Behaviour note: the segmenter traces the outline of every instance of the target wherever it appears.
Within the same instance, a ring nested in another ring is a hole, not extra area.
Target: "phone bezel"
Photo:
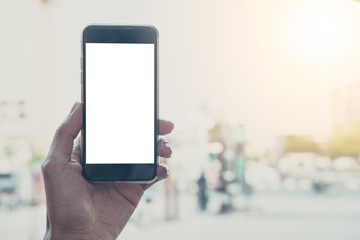
[[[140,26],[118,25],[90,25],[83,30],[82,39],[82,93],[83,115],[83,129],[81,135],[81,146],[83,173],[84,177],[89,181],[115,181],[138,182],[153,182],[156,178],[156,171],[158,160],[157,152],[158,132],[158,32],[156,28],[152,26]],[[86,43],[154,43],[154,164],[86,164]]]

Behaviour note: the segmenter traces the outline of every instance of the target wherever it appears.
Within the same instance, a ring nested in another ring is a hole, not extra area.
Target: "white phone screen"
[[[86,82],[85,86],[86,96],[86,164],[145,164],[154,163],[154,109],[155,104],[154,87],[154,44],[122,43],[86,43]]]

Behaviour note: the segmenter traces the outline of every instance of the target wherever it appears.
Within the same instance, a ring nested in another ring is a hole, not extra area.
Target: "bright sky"
[[[335,89],[342,88],[360,80],[360,4],[353,1],[339,0],[278,1],[248,1],[237,8],[228,9],[227,16],[215,23],[213,30],[217,35],[209,53],[205,53],[207,61],[208,79],[203,79],[204,89],[207,93],[203,100],[213,99],[214,109],[223,109],[217,111],[223,120],[234,124],[239,123],[245,123],[250,147],[260,149],[272,142],[277,135],[286,134],[311,134],[321,138],[332,130],[332,94]],[[214,58],[209,58],[212,53]]]
[[[210,109],[207,114],[214,119],[219,119],[234,124],[245,123],[249,146],[260,149],[269,144],[276,135],[293,133],[323,135],[330,131],[332,126],[332,92],[360,80],[360,2],[351,0],[225,0],[149,1],[143,0],[121,1],[114,0],[100,1],[81,0],[77,1],[48,1],[47,5],[41,1],[24,1],[20,9],[18,2],[0,2],[0,25],[2,32],[0,64],[4,66],[0,71],[1,95],[26,94],[34,125],[33,132],[42,136],[54,130],[67,113],[73,102],[80,99],[80,33],[88,23],[153,24],[160,31],[160,116],[175,121],[177,132],[193,132],[194,127],[204,127],[208,122],[201,112],[204,108]],[[47,134],[38,141],[47,145],[53,134]],[[37,129],[43,129],[40,134]]]

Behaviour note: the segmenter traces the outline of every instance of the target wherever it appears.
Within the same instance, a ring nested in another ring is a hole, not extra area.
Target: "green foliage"
[[[294,152],[299,152],[297,153],[304,152],[315,152],[315,153],[319,152],[319,147],[317,143],[312,140],[311,136],[295,135],[289,135],[285,137],[284,150],[285,153]]]
[[[39,153],[33,153],[32,158],[30,162],[31,163],[35,163],[42,162],[44,159],[44,155]]]
[[[226,126],[224,124],[220,123],[216,123],[216,125],[212,128],[209,131],[209,135],[210,141],[219,141],[223,138],[224,132],[226,128]]]

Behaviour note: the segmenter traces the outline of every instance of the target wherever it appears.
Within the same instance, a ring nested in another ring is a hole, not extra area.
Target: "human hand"
[[[42,169],[45,185],[47,209],[47,227],[44,239],[84,239],[88,240],[99,239],[105,240],[116,239],[130,218],[142,196],[145,190],[155,183],[167,177],[168,173],[167,166],[162,164],[157,167],[157,180],[149,184],[112,182],[96,183],[90,183],[86,181],[82,175],[82,166],[80,162],[80,142],[78,138],[74,146],[74,141],[82,127],[83,112],[81,103],[76,103],[73,107],[69,115],[57,130],[47,157],[42,165]],[[158,141],[158,154],[163,157],[169,158],[172,152],[169,144],[164,140]],[[174,126],[170,121],[159,120],[159,134],[164,135],[169,134],[172,130]]]

